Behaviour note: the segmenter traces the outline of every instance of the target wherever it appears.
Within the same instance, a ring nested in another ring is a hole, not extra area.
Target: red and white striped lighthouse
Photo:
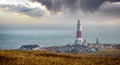
[[[77,33],[76,38],[77,38],[76,42],[80,42],[81,44],[82,40],[82,26],[80,22],[80,20],[78,20],[77,25]]]

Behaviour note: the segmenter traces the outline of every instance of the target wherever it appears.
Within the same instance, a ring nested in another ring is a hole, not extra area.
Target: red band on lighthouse
[[[82,31],[77,31],[77,38],[82,38]]]

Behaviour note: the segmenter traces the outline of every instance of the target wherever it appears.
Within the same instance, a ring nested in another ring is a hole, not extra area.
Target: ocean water
[[[74,33],[70,31],[25,31],[21,30],[23,31],[13,31],[1,32],[0,35],[0,49],[19,49],[20,46],[30,44],[36,44],[41,46],[41,47],[56,46],[61,45],[65,45],[69,43],[72,43],[73,42],[75,37],[74,38]]]
[[[30,44],[36,44],[40,46],[41,47],[56,46],[60,46],[73,43],[75,41],[76,37],[76,30],[16,30],[12,31],[0,31],[0,49],[18,49],[21,47],[19,46]],[[119,28],[115,29],[117,28],[113,29],[109,29],[105,30],[107,29],[97,28],[99,29],[92,28],[87,29],[87,26],[83,32],[83,39],[84,39],[88,40],[86,41],[90,43],[95,43],[96,41],[97,36],[99,38],[99,42],[101,43],[105,43],[110,44],[120,43],[120,30],[117,29]]]

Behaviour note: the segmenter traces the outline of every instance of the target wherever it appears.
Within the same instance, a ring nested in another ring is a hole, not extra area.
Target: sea
[[[74,42],[76,39],[76,30],[6,30],[8,31],[4,30],[6,31],[0,31],[0,50],[5,50],[18,49],[23,45],[32,45],[36,44],[40,46],[41,47],[57,46],[61,46],[74,43]],[[102,27],[95,29],[97,28],[88,28],[86,27],[84,31],[83,29],[83,40],[85,40],[86,39],[88,43],[94,43],[96,42],[96,38],[99,38],[99,42],[101,43],[112,44],[120,44],[120,30],[117,28],[107,29],[109,28],[103,28],[105,29],[101,28]]]

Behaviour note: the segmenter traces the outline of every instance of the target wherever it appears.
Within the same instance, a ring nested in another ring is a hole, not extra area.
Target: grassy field
[[[54,53],[50,52],[34,51],[28,51],[12,50],[6,50],[2,51],[1,49],[0,54],[0,65],[120,65],[120,52],[112,51],[111,49],[111,51],[107,53],[107,49],[106,51],[101,50],[100,52],[91,54],[70,54]]]

